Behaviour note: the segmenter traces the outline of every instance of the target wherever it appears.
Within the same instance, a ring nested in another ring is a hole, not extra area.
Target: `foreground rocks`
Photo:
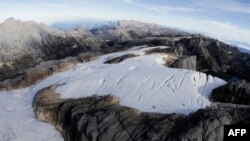
[[[223,140],[223,125],[236,124],[249,124],[250,118],[250,106],[236,106],[232,104],[214,103],[212,107],[200,110],[187,116],[180,114],[167,114],[149,113],[141,112],[136,109],[119,105],[119,99],[110,95],[106,96],[94,96],[86,98],[72,99],[61,99],[59,95],[55,92],[56,86],[50,86],[39,91],[36,96],[33,104],[35,113],[38,119],[49,123],[55,126],[61,133],[66,141],[105,140],[165,140],[169,140],[173,141],[178,140],[204,140],[219,141]]]
[[[230,103],[239,104],[250,105],[250,83],[248,83],[245,81],[235,81],[237,82],[232,82],[218,88],[214,89],[210,98],[212,101],[219,102]]]

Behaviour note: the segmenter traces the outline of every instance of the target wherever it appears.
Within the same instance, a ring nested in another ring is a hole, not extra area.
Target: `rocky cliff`
[[[24,22],[10,18],[0,25],[0,37],[1,35],[0,44],[0,81],[10,78],[14,78],[22,73],[27,68],[33,67],[38,64],[44,61],[61,59],[70,56],[75,56],[82,52],[93,50],[100,48],[101,42],[99,38],[97,38],[89,32],[82,29],[78,29],[74,31],[70,32],[66,32],[59,30],[53,29],[43,24],[38,24],[32,21]]]
[[[56,86],[50,86],[50,87],[40,90],[35,97],[33,105],[37,118],[43,121],[45,121],[55,126],[61,133],[66,141],[108,140],[113,141],[136,141],[146,141],[144,140],[153,141],[161,141],[165,140],[169,141],[186,140],[194,140],[219,141],[223,140],[223,125],[241,125],[250,124],[250,106],[245,106],[214,103],[212,107],[200,110],[187,116],[185,115],[175,113],[169,114],[145,113],[133,108],[126,107],[119,105],[119,99],[111,96],[94,96],[86,98],[74,99],[61,99],[59,95],[55,92]]]

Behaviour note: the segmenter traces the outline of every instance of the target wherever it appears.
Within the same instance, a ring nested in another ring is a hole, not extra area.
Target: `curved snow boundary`
[[[167,113],[178,112],[187,114],[198,109],[203,108],[210,105],[208,98],[213,88],[220,86],[226,83],[225,81],[205,74],[193,71],[168,68],[162,65],[163,61],[162,58],[168,56],[165,54],[144,55],[145,46],[141,47],[137,47],[127,51],[114,53],[102,56],[95,60],[87,63],[80,64],[69,70],[64,72],[58,73],[44,80],[37,84],[27,88],[11,91],[0,91],[0,138],[4,140],[19,141],[62,141],[63,139],[60,134],[53,126],[37,120],[34,114],[32,104],[33,99],[38,90],[54,84],[63,84],[56,90],[61,94],[63,98],[71,98],[86,97],[95,94],[103,95],[108,94],[112,94],[120,98],[120,104],[127,106],[137,108],[142,111]],[[127,59],[120,63],[116,64],[103,64],[109,58],[117,57],[128,53],[132,53],[140,56]]]
[[[134,48],[134,49],[128,51],[117,53],[108,54],[101,57],[94,61],[79,65],[66,76],[63,82],[64,84],[57,88],[57,92],[61,94],[62,98],[75,98],[92,96],[93,94],[104,95],[110,94],[120,98],[120,104],[126,106],[133,107],[145,112],[176,113],[182,113],[187,114],[210,105],[209,99],[208,98],[212,90],[217,87],[225,84],[226,82],[220,79],[199,72],[188,70],[168,68],[161,64],[164,64],[163,57],[169,57],[165,54],[159,54],[143,55],[145,49]],[[140,56],[129,58],[118,64],[103,64],[107,58],[112,58],[126,54],[127,53],[133,53]]]

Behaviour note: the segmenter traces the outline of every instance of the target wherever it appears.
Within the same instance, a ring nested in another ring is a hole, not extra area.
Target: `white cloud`
[[[203,20],[184,18],[178,19],[173,17],[171,20],[168,16],[168,18],[165,18],[165,21],[161,21],[161,23],[166,25],[167,26],[175,27],[186,30],[205,34],[215,38],[226,40],[230,40],[234,41],[250,43],[250,30],[239,27],[230,23],[225,22],[221,22],[210,20]],[[217,10],[234,12],[241,13],[250,13],[250,6],[242,3],[240,3],[234,0],[211,0],[195,1],[191,2],[192,6],[182,7],[184,6],[177,6],[177,7],[165,5],[157,5],[143,4],[142,1],[136,0],[124,0],[128,3],[132,4],[151,10],[164,14],[170,11],[175,12],[196,12],[208,10],[210,11]]]
[[[160,5],[146,4],[142,4],[144,3],[134,0],[123,0],[127,3],[135,5],[146,9],[158,12],[164,14],[170,11],[175,12],[193,12],[202,11],[202,9],[194,7],[188,7],[176,6]]]
[[[213,9],[224,11],[237,13],[246,14],[250,14],[250,6],[249,4],[238,2],[240,1],[232,0],[205,0],[201,1],[198,1],[194,2],[194,5],[196,5],[200,7],[207,8],[210,10]]]
[[[68,4],[64,3],[13,3],[15,4],[11,3],[13,4],[9,3],[2,3],[1,5],[0,3],[0,7],[3,8],[13,9],[18,8],[64,8],[69,6]]]
[[[230,5],[226,5],[228,6],[222,5],[218,8],[221,8],[223,10],[233,12],[245,14],[250,14],[250,6],[244,6],[240,4],[234,4]]]
[[[123,0],[127,3],[134,4],[138,4],[134,1],[136,0]]]
[[[237,26],[229,23],[225,23],[216,21],[204,21],[214,26],[224,29],[228,29],[233,30],[231,29],[235,30],[239,30],[241,29]]]
[[[189,7],[175,7],[169,6],[163,5],[165,6],[146,6],[147,9],[156,11],[161,13],[165,13],[169,11],[178,12],[193,12],[202,11],[202,9]]]
[[[47,3],[46,5],[46,3],[40,4],[26,4],[28,3],[24,4],[18,3],[20,4],[13,4],[8,6],[11,7],[15,7],[13,8],[19,7],[17,8],[26,7],[34,7],[32,8],[37,7],[44,8],[42,7],[47,8],[64,8],[68,6],[67,4],[51,4]]]
[[[213,21],[201,21],[200,26],[196,27],[198,29],[196,30],[202,31],[206,34],[219,39],[226,40],[236,41],[240,42],[244,42],[249,44],[250,42],[250,30],[239,27],[236,25],[230,24],[232,23]]]

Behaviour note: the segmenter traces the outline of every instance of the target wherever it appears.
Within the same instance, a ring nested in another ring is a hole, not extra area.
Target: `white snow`
[[[63,139],[58,131],[56,131],[54,127],[44,122],[38,121],[35,117],[32,106],[32,102],[35,91],[32,90],[28,88],[25,89],[5,92],[0,92],[0,141],[63,141]]]
[[[61,141],[63,140],[60,134],[56,131],[54,127],[46,123],[36,120],[32,107],[32,100],[37,91],[47,86],[54,84],[64,84],[56,89],[63,98],[71,98],[86,97],[95,94],[102,95],[111,94],[120,98],[120,104],[131,107],[137,108],[142,111],[149,112],[171,113],[176,112],[187,114],[210,105],[208,97],[212,89],[226,83],[225,81],[196,71],[168,68],[162,65],[163,61],[162,58],[168,55],[161,54],[143,55],[143,51],[148,48],[144,47],[131,48],[131,50],[122,52],[114,53],[102,56],[95,60],[90,62],[77,65],[72,69],[66,72],[58,73],[44,80],[37,84],[27,88],[13,91],[0,91],[0,140],[3,141],[9,140],[14,141]],[[120,56],[129,53],[133,53],[140,56],[127,59],[120,63],[116,64],[103,64],[108,59]]]

